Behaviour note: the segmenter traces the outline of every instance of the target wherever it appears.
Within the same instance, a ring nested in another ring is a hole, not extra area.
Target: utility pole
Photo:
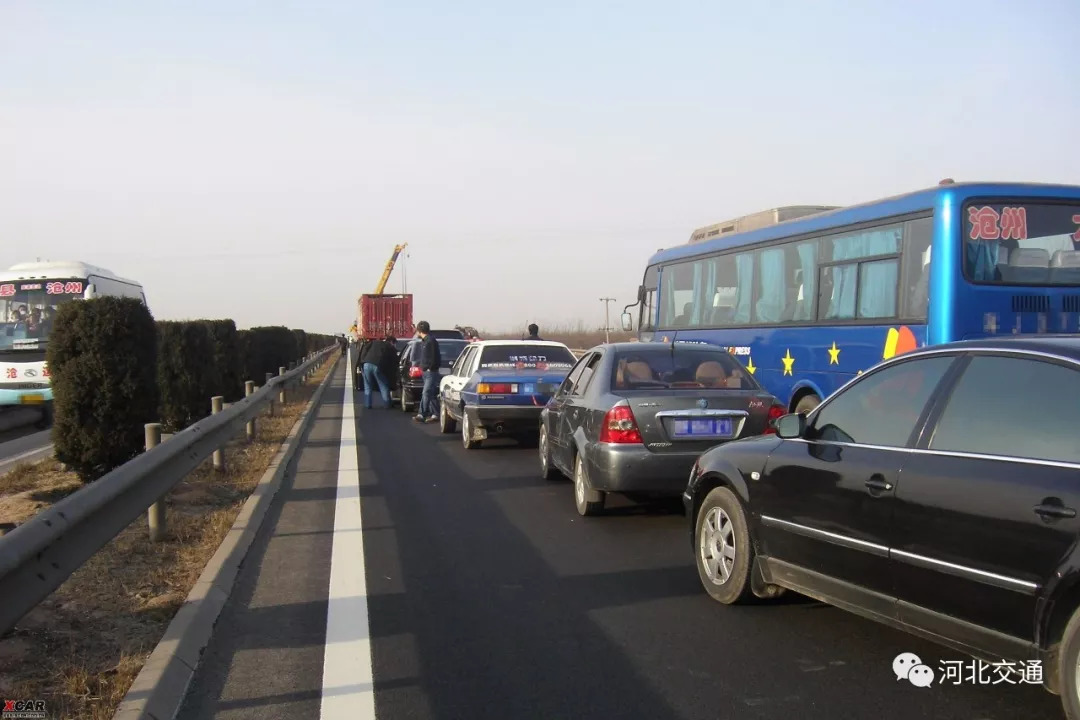
[[[610,338],[609,333],[610,329],[609,316],[609,303],[615,301],[615,298],[603,297],[599,300],[605,304],[605,324],[604,328],[605,332],[605,343],[610,343]]]

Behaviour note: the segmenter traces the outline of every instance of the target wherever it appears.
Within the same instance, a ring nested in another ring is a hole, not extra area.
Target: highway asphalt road
[[[21,462],[30,462],[48,457],[52,451],[51,430],[38,430],[34,425],[40,417],[40,410],[18,409],[0,413],[0,474],[9,471]]]
[[[828,606],[797,597],[739,609],[719,606],[704,593],[694,570],[685,520],[674,507],[621,504],[604,517],[583,519],[574,512],[570,482],[544,482],[537,475],[536,451],[507,441],[465,452],[457,435],[440,435],[437,425],[417,425],[399,410],[355,410],[356,462],[339,418],[351,417],[340,367],[308,440],[252,548],[187,697],[179,718],[320,718],[320,706],[338,696],[357,701],[352,715],[323,712],[322,717],[364,717],[374,679],[374,707],[378,718],[680,718],[780,718],[794,712],[801,720],[852,718],[1062,719],[1057,698],[1034,685],[969,683],[918,688],[892,674],[892,661],[900,652],[914,652],[931,667],[964,657]],[[362,530],[334,516],[341,497],[359,492]],[[353,581],[353,594],[339,592]]]

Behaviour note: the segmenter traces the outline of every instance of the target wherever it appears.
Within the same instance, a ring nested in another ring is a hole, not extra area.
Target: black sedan
[[[423,373],[419,366],[419,338],[410,340],[399,356],[398,371],[395,385],[401,410],[407,413],[418,404],[421,398],[423,389]],[[445,376],[464,349],[469,345],[468,341],[460,338],[437,338],[441,358],[440,377]],[[438,397],[438,383],[436,389],[436,400]]]
[[[541,413],[539,447],[541,474],[550,480],[561,473],[573,479],[576,505],[580,515],[593,515],[602,510],[606,493],[613,492],[633,497],[679,497],[692,466],[703,451],[718,444],[770,431],[769,423],[786,411],[776,398],[761,388],[744,366],[724,348],[696,343],[626,343],[600,345],[584,353]]]
[[[789,414],[776,421],[777,435],[709,450],[695,466],[684,494],[701,583],[713,598],[727,605],[751,596],[771,597],[788,588],[1019,672],[1021,682],[1040,682],[1061,695],[1068,718],[1080,718],[1080,439],[1080,338],[1043,336],[973,340],[919,349],[880,364],[840,389],[807,415]],[[936,662],[929,669],[944,672]]]

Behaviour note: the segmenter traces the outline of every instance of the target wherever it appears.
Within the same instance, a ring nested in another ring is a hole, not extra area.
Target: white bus
[[[119,277],[110,271],[81,262],[34,262],[17,264],[0,273],[0,413],[17,407],[38,406],[42,412],[39,427],[45,428],[51,423],[53,397],[44,355],[58,306],[69,301],[104,296],[131,297],[146,303],[144,291],[139,283]]]

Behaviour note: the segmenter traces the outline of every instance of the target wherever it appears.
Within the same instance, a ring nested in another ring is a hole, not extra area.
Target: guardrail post
[[[285,383],[283,382],[280,387],[279,396],[279,401],[283,407],[286,403],[286,394]],[[285,366],[279,366],[279,377],[285,375],[287,370]]]
[[[254,440],[256,433],[255,421],[254,417],[246,424],[246,435],[248,440],[250,441]],[[245,381],[245,397],[249,397],[253,395],[255,391],[254,381],[247,380],[249,381]]]
[[[274,401],[271,397],[268,407],[268,414],[273,417],[274,414]],[[273,377],[273,374],[267,371],[266,376],[266,381],[264,387],[270,383]]]
[[[150,506],[148,510],[148,521],[150,541],[154,544],[165,539],[167,524],[164,496]],[[145,439],[145,450],[149,451],[160,444],[162,424],[158,423],[148,423],[144,425]]]
[[[213,460],[213,468],[217,471],[224,471],[224,453],[223,448],[219,448],[214,451],[212,456]],[[212,407],[212,414],[217,414],[223,411],[224,400],[223,396],[214,396],[211,401]]]

